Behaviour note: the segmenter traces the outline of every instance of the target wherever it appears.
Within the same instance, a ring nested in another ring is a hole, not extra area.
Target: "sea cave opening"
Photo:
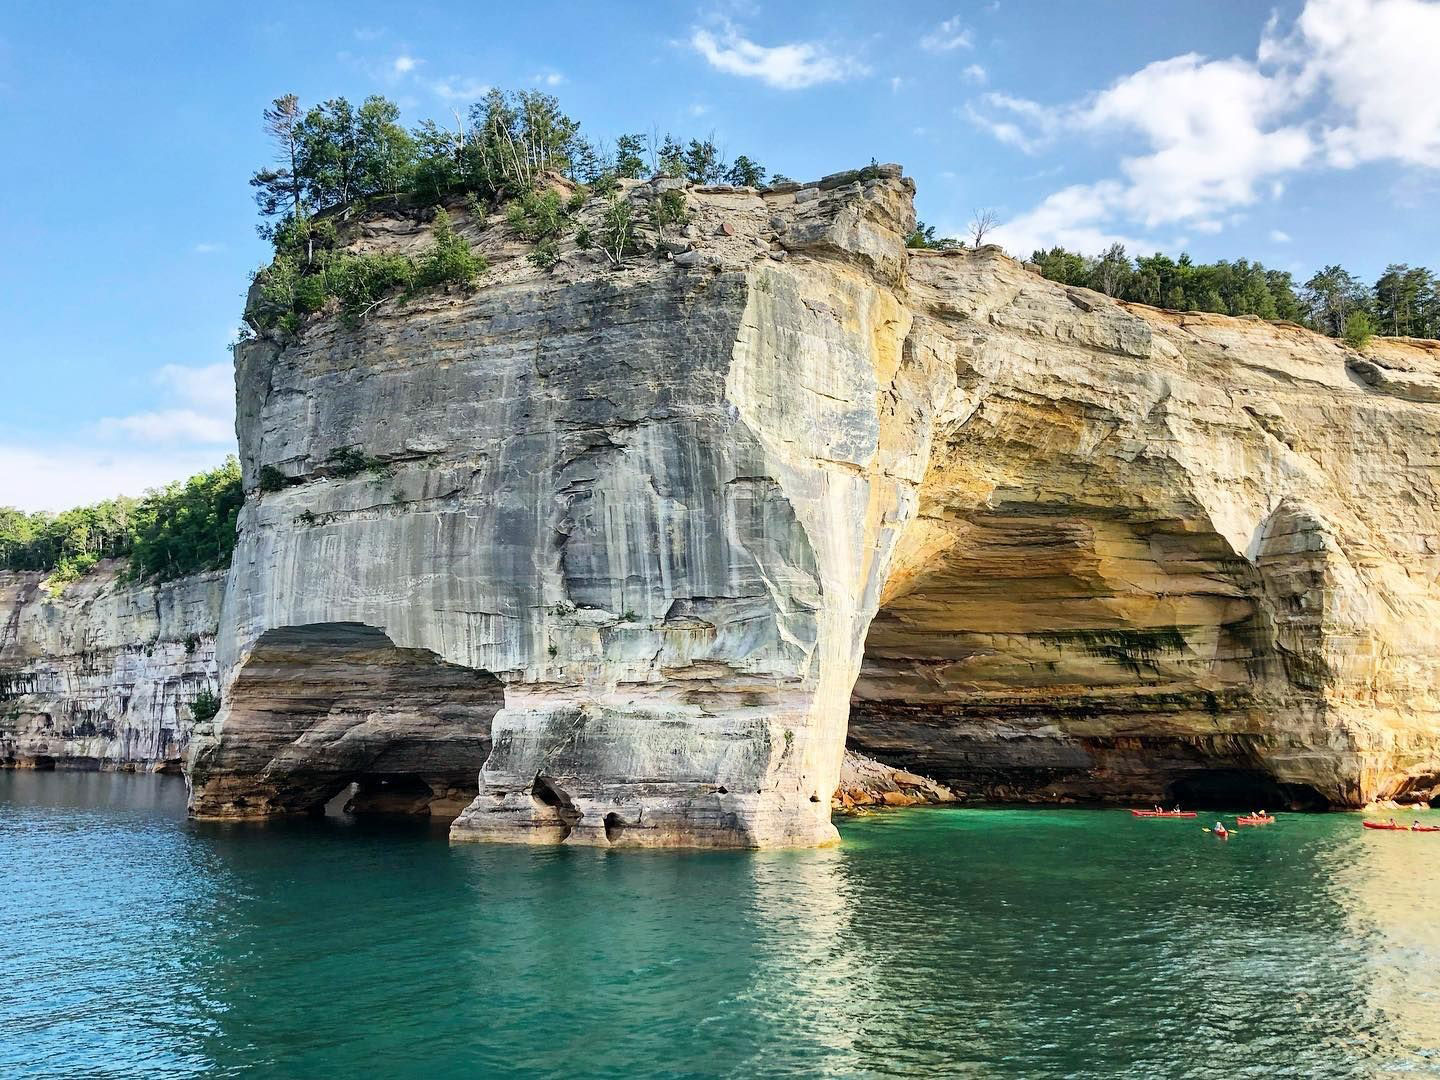
[[[1191,809],[1222,810],[1269,810],[1316,811],[1329,809],[1330,801],[1310,785],[1280,782],[1266,772],[1259,770],[1217,768],[1200,770],[1172,781],[1166,788],[1166,802]]]
[[[428,650],[397,647],[381,629],[357,623],[326,623],[280,628],[263,633],[230,689],[225,732],[247,737],[220,744],[195,777],[191,808],[201,816],[253,816],[256,805],[271,814],[327,813],[456,816],[476,795],[479,772],[491,750],[491,722],[505,701],[502,685],[492,673],[447,662]],[[233,759],[226,752],[231,744],[238,748]]]

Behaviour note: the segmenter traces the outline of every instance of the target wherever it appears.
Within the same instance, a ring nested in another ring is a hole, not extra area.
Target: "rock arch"
[[[262,633],[230,681],[214,736],[189,761],[190,813],[203,818],[239,818],[315,812],[354,782],[357,787],[349,809],[454,816],[473,797],[475,778],[491,748],[491,719],[504,703],[501,683],[490,673],[444,662],[427,650],[398,648],[378,627],[343,622],[281,627]]]

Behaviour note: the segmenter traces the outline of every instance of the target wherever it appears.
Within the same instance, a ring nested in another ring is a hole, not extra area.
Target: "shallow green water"
[[[1293,816],[1222,843],[1188,822],[1134,820],[1121,811],[912,810],[843,823],[844,847],[817,852],[693,854],[447,845],[443,831],[320,820],[255,827],[187,823],[178,780],[110,775],[0,773],[0,1075],[627,1076],[881,1075],[1147,1077],[1440,1075],[1440,835],[1362,833],[1356,815]]]

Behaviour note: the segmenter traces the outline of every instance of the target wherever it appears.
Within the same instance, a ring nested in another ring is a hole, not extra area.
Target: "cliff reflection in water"
[[[252,1070],[261,1075],[506,1075],[623,1076],[906,1075],[1052,1076],[1183,1075],[1202,1063],[1216,1075],[1344,1075],[1440,1070],[1440,936],[1424,905],[1440,885],[1440,836],[1361,835],[1355,815],[1283,816],[1279,824],[1220,843],[1189,822],[1137,822],[1118,812],[941,810],[898,812],[842,823],[843,847],[793,852],[671,852],[447,845],[442,828],[333,819],[221,825],[185,821],[179,781],[129,776],[0,773],[0,839],[6,855],[0,921],[7,929],[7,978],[0,985],[0,1074],[126,1072],[168,1077]]]
[[[1367,985],[1370,1007],[1380,1019],[1384,1037],[1393,1044],[1390,1053],[1405,1060],[1427,1060],[1440,1070],[1440,916],[1436,910],[1437,887],[1440,883],[1440,834],[1362,833],[1356,824],[1356,834],[1327,850],[1320,860],[1330,877],[1330,890],[1347,912],[1350,933],[1367,943],[1357,976]],[[1420,815],[1430,824],[1440,823],[1438,814]],[[1400,819],[1408,824],[1416,815],[1409,814]]]

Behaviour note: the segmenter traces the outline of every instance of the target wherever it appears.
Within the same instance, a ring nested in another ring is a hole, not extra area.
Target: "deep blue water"
[[[258,826],[189,823],[179,780],[99,774],[0,773],[0,1074],[74,1076],[731,1076],[1222,1077],[1440,1075],[1440,835],[1362,833],[1355,815],[1293,816],[1221,843],[1190,822],[1136,821],[1121,811],[936,809],[899,811],[841,823],[841,848],[776,853],[685,853],[447,845],[443,829],[325,819]]]

